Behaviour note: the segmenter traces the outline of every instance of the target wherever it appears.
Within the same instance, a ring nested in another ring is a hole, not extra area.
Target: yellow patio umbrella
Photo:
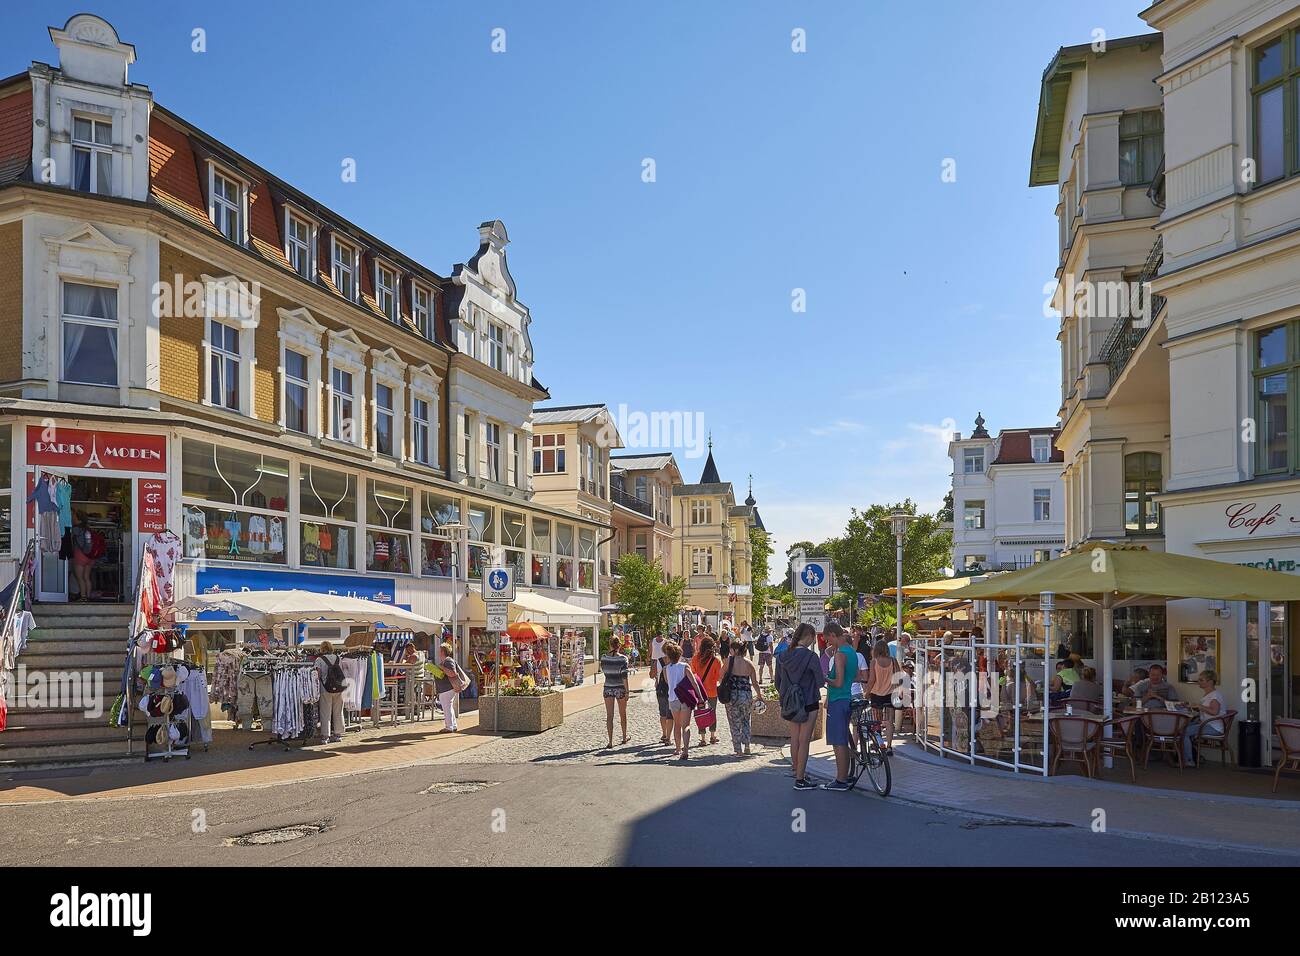
[[[1112,713],[1113,650],[1110,636],[1113,632],[1113,609],[1151,599],[1204,599],[1230,601],[1300,601],[1300,577],[1185,555],[1151,551],[1143,546],[1105,542],[1090,542],[1055,560],[1047,561],[1017,571],[998,574],[947,593],[948,598],[1037,605],[1040,594],[1047,592],[1091,606],[1101,619],[1095,632],[1103,637],[1099,642],[1102,657],[1104,708],[1107,715]]]
[[[908,585],[903,585],[902,591],[905,596],[946,596],[948,592],[960,588],[969,583],[969,577],[957,577],[941,579],[934,581]],[[898,592],[898,588],[892,587],[881,591],[882,595],[895,596]]]

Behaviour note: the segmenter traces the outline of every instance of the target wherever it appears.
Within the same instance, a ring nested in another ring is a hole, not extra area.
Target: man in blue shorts
[[[852,686],[857,678],[857,653],[840,625],[832,620],[827,622],[824,633],[831,659],[827,682],[826,739],[834,750],[836,766],[835,782],[822,785],[822,789],[833,791],[846,791],[852,789],[848,779],[850,764],[850,723]]]

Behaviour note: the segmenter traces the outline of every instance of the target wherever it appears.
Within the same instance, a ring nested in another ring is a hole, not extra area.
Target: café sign
[[[166,474],[167,436],[159,435],[29,425],[27,429],[27,464],[67,470],[106,470]]]
[[[1300,527],[1300,518],[1284,511],[1281,503],[1267,504],[1252,502],[1235,502],[1224,508],[1227,527],[1233,530],[1244,530],[1247,536],[1253,536],[1262,529],[1273,529],[1275,534]]]

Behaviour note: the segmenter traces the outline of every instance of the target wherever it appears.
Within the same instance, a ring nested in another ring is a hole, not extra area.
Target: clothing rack
[[[315,669],[315,660],[306,658],[297,648],[285,648],[271,652],[263,651],[260,655],[256,650],[245,656],[245,663],[251,655],[255,666],[268,663],[270,669],[256,672],[271,675],[273,684],[272,693],[274,698],[276,678],[292,670]],[[286,738],[275,734],[273,730],[267,739],[250,743],[248,747],[250,751],[259,746],[282,745],[286,752],[293,749],[290,745],[296,742],[298,747],[306,746],[310,739],[310,729],[304,721],[301,735],[296,737]],[[246,669],[241,665],[241,673],[252,673]],[[266,657],[265,663],[257,657]],[[263,720],[265,725],[265,714]]]

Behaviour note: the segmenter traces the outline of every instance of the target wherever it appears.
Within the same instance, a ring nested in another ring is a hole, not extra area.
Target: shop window
[[[503,510],[501,524],[501,542],[503,546],[505,564],[514,568],[516,582],[525,581],[524,566],[525,550],[527,546],[526,523],[523,514]]]
[[[552,583],[552,561],[551,524],[549,520],[534,518],[532,525],[532,545],[531,582],[533,586],[549,587]]]
[[[8,425],[0,425],[0,554],[12,554],[12,508],[13,496],[11,487],[12,463],[12,428]]]
[[[183,535],[186,558],[281,564],[286,562],[286,518],[289,491],[288,462],[251,451],[186,438],[182,444],[182,491]]]
[[[300,542],[300,564],[305,567],[322,567],[340,569],[355,569],[355,553],[358,479],[350,474],[305,464],[300,467],[298,487]]]
[[[565,434],[534,434],[531,441],[533,454],[533,471],[534,475],[560,474],[566,472],[566,461]]]
[[[411,570],[411,544],[412,512],[411,491],[409,487],[371,480],[367,482],[366,515],[366,569],[370,571],[409,574]]]
[[[475,505],[471,505],[468,510],[469,539],[467,576],[472,579],[480,578],[484,567],[490,566],[491,554],[491,547],[496,541],[495,512],[492,508]]]
[[[584,590],[596,590],[595,567],[597,549],[597,541],[595,529],[581,528],[579,534],[578,588]]]
[[[78,384],[109,386],[118,386],[118,289],[64,281],[62,288],[63,381]]]
[[[1161,456],[1152,452],[1137,452],[1124,457],[1125,481],[1125,530],[1130,533],[1159,533],[1161,521],[1160,507],[1155,498],[1162,490],[1163,478]]]
[[[79,191],[110,196],[112,190],[112,120],[74,116],[72,135],[73,174],[72,188]]]
[[[573,589],[575,578],[574,555],[574,539],[573,526],[557,523],[556,528],[556,576],[555,587],[565,589]]]
[[[437,534],[448,525],[460,523],[460,505],[457,499],[426,491],[422,493],[421,530],[425,535]],[[447,537],[426,536],[421,538],[422,574],[426,576],[450,576],[453,564],[453,544]]]

